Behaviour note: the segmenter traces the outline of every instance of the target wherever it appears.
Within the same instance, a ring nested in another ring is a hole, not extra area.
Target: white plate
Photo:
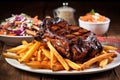
[[[25,40],[29,42],[33,40],[34,38],[31,36],[12,36],[0,35],[0,41],[2,41],[6,44],[8,45],[15,46],[20,45],[22,40]]]
[[[91,69],[86,69],[82,71],[75,71],[77,70],[68,71],[62,70],[64,71],[58,71],[54,72],[50,70],[46,69],[33,69],[23,64],[20,64],[17,60],[5,58],[6,61],[11,65],[16,68],[27,71],[37,73],[47,74],[60,75],[71,75],[80,74],[78,75],[83,74],[89,74],[101,72],[109,70],[114,68],[120,65],[120,54],[117,52],[116,51],[117,57],[113,60],[115,61],[113,61],[105,67],[104,68],[94,67],[89,68]]]

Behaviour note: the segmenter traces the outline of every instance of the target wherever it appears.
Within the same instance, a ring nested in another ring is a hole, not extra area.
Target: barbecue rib
[[[46,18],[43,20],[43,24],[40,28],[40,30],[35,37],[36,40],[40,40],[44,42],[50,41],[52,44],[60,54],[61,55],[66,58],[68,58],[74,61],[84,61],[86,59],[93,57],[98,53],[101,52],[102,48],[102,46],[98,40],[97,39],[94,33],[92,33],[92,32],[82,28],[78,26],[68,25],[68,23],[62,19],[60,18]]]

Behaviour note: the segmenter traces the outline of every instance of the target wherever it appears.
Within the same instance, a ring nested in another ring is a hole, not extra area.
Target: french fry
[[[3,56],[7,58],[15,59],[19,59],[20,57],[16,55],[12,55],[7,53],[3,53]]]
[[[98,61],[100,61],[107,58],[111,56],[112,57],[116,55],[115,53],[108,53],[106,54],[102,54],[91,59],[85,62],[79,67],[82,67],[78,70],[80,70],[88,68],[93,64]]]
[[[108,64],[109,60],[107,59],[102,59],[104,60],[100,61],[99,65],[102,69],[103,68]]]
[[[44,55],[43,61],[48,61],[50,59]]]
[[[80,67],[78,64],[68,59],[65,59],[65,60],[72,69],[78,70]]]
[[[32,61],[36,61],[36,58],[35,57],[31,57],[30,60]]]
[[[62,65],[65,69],[66,70],[68,71],[70,68],[66,62],[63,58],[52,45],[49,40],[47,43],[47,44],[50,49],[51,52],[55,55],[57,59]]]
[[[14,48],[7,49],[7,52],[14,52],[15,53],[20,50],[24,48],[24,45],[20,45],[22,46],[12,47]]]
[[[21,50],[25,48],[25,47],[32,46],[32,44],[36,41],[33,40],[32,42],[27,44],[28,45],[23,45],[11,48],[6,50],[8,52],[12,52],[16,53]],[[24,40],[24,42],[25,42],[25,41]]]
[[[41,54],[42,56],[41,50],[38,50],[37,57],[37,61],[42,61],[42,57]]]
[[[109,63],[113,61],[115,59],[113,57],[109,57],[108,60]]]
[[[50,58],[50,66],[52,70],[54,63],[54,55],[50,50],[50,55],[51,53]]]
[[[40,44],[40,42],[36,41],[38,42],[34,42],[36,43],[30,48],[32,49],[29,49],[25,55],[21,58],[20,62],[28,61],[35,51],[39,48]]]
[[[46,69],[50,69],[50,62],[46,61],[40,61],[42,62],[36,61],[32,61],[25,64],[31,67],[31,68],[35,68]]]
[[[42,60],[44,61],[46,61],[51,60],[46,56],[45,55],[42,51]]]
[[[22,43],[22,45],[27,45],[29,43],[25,40],[23,40]]]
[[[47,50],[43,48],[42,50],[45,56],[49,58],[50,59],[51,59],[50,56],[50,51]]]
[[[105,45],[104,47],[103,45],[103,50],[107,51],[108,50],[117,50],[117,48],[112,46]]]
[[[103,49],[101,53],[103,54],[107,54],[108,53],[104,50]]]
[[[64,70],[64,67],[60,64],[62,63],[57,62],[53,64],[52,67],[52,71],[57,71]]]
[[[33,54],[34,57],[36,57],[38,53],[38,50],[36,50]]]
[[[24,56],[26,52],[22,52],[24,53],[17,54],[18,56],[23,57]]]
[[[27,51],[28,47],[33,45],[34,44],[30,43],[23,46],[25,47],[16,52],[18,54],[22,53],[26,51]]]
[[[108,62],[114,61],[112,60],[114,59],[110,56],[109,58],[108,56]],[[105,54],[109,54],[104,50],[100,53]]]
[[[53,52],[51,50],[50,53],[51,55],[50,56],[51,60],[50,58],[51,65],[51,69],[54,70],[53,67],[55,67],[55,62],[56,64],[57,60]]]

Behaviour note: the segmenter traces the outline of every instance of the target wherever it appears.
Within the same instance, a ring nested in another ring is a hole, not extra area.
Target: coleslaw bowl
[[[97,35],[101,35],[105,34],[108,30],[109,29],[110,19],[106,17],[106,21],[104,22],[90,22],[84,21],[79,18],[78,20],[79,22],[79,26],[86,29],[91,31],[95,33]]]
[[[0,41],[4,42],[6,45],[15,46],[20,45],[22,41],[23,40],[27,40],[25,41],[30,42],[35,38],[31,36],[12,36],[0,35]]]

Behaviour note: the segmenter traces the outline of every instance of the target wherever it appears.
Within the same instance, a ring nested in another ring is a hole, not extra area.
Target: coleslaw
[[[37,31],[33,28],[31,27],[34,26],[39,27],[41,25],[42,21],[40,20],[38,20],[38,16],[36,16],[33,18],[24,13],[19,14],[21,15],[15,14],[17,15],[11,14],[13,15],[9,18],[5,19],[5,21],[3,22],[1,22],[0,27],[0,34],[4,35],[15,36],[29,36],[29,34],[27,34],[25,30],[28,29],[35,32]]]
[[[90,12],[85,15],[80,17],[81,20],[89,22],[106,22],[107,20],[105,16],[101,15],[101,14],[94,11],[94,10],[93,8]]]

